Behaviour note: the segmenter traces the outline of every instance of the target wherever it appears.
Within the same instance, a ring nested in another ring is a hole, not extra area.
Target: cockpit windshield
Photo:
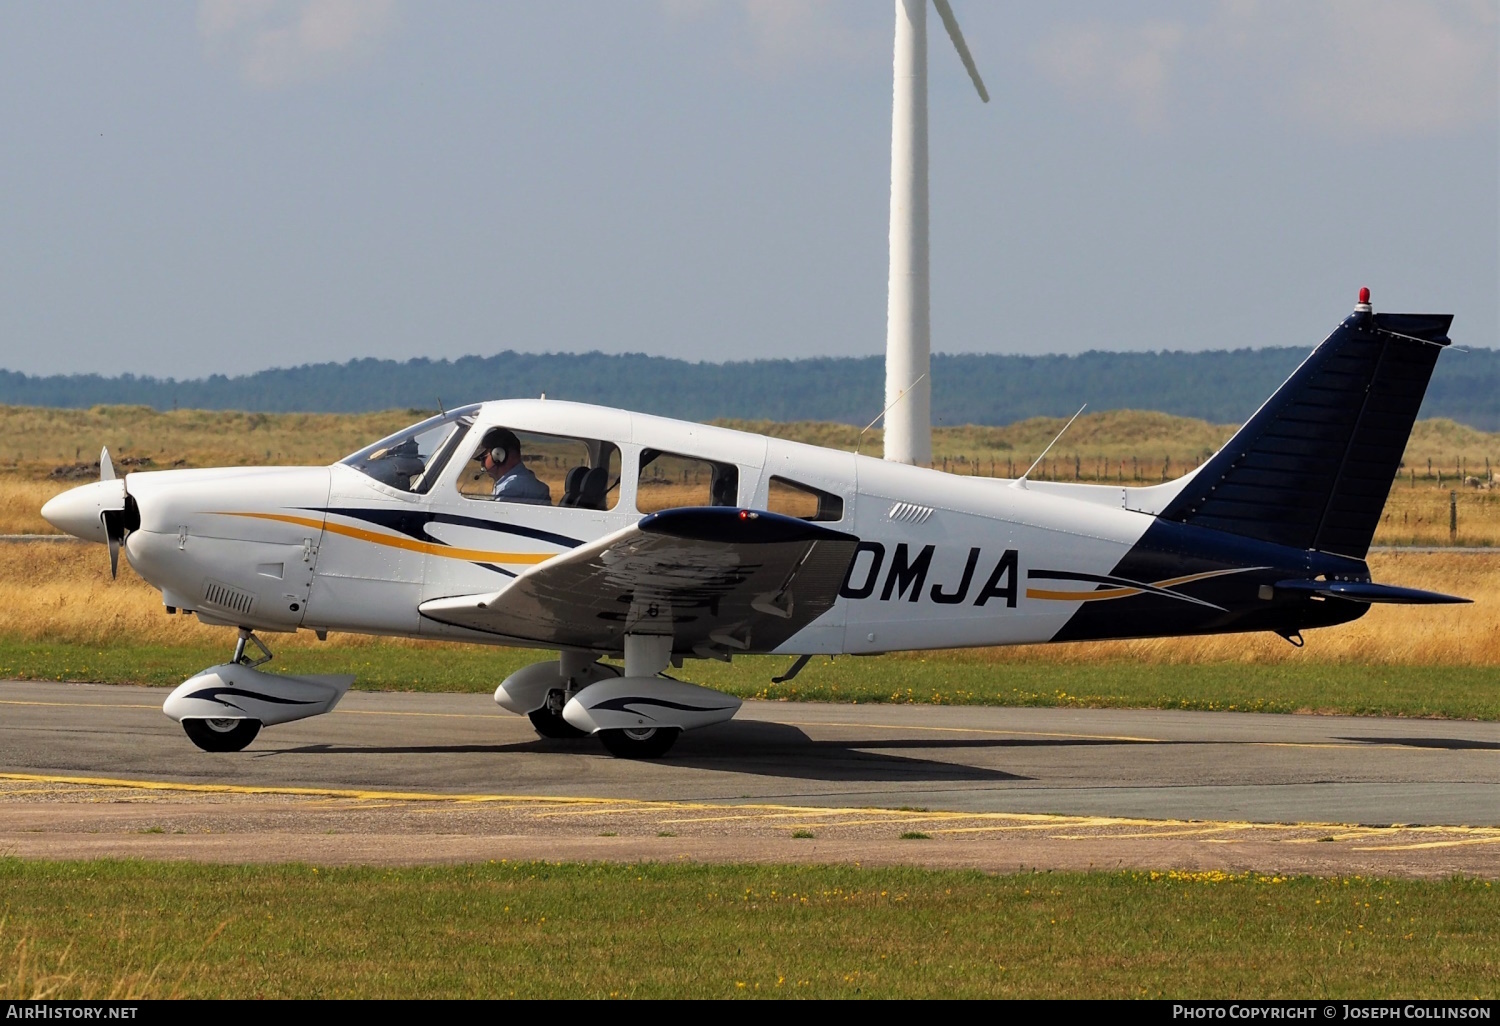
[[[480,408],[480,404],[472,404],[428,419],[378,441],[340,461],[392,488],[415,493],[427,493],[467,432]]]

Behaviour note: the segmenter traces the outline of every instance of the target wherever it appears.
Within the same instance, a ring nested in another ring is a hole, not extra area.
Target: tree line
[[[883,405],[883,360],[879,357],[820,358],[707,363],[638,354],[530,354],[507,351],[490,356],[399,361],[366,359],[265,370],[241,376],[214,375],[199,379],[85,375],[32,376],[0,369],[0,404],[78,408],[107,404],[278,412],[363,412],[393,408],[436,409],[478,400],[538,396],[594,403],[693,420],[727,418],[834,421],[862,425],[877,417]],[[1306,347],[1279,347],[1202,352],[1089,352],[1077,355],[934,354],[932,362],[934,424],[1003,425],[1034,416],[1067,416],[1087,401],[1091,410],[1144,409],[1224,423],[1242,423],[1307,355]],[[1446,353],[1440,358],[1420,416],[1449,418],[1485,431],[1500,430],[1500,349]]]

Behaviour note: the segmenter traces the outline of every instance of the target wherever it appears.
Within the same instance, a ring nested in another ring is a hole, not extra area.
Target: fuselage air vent
[[[934,513],[934,508],[906,502],[896,502],[888,512],[888,519],[894,522],[907,523],[917,525],[925,523]]]
[[[254,595],[219,581],[208,579],[204,586],[204,604],[214,606],[243,614],[250,614],[254,601]]]

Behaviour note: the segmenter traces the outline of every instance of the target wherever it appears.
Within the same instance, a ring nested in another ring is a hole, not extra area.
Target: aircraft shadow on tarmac
[[[813,740],[796,726],[758,721],[733,721],[685,735],[665,758],[655,765],[826,781],[881,781],[885,782],[1029,780],[1033,778],[989,768],[896,754],[892,750],[956,752],[1043,746],[1084,746],[1152,744],[1156,742],[1104,738],[1008,739],[950,739],[917,740],[906,738],[843,740]],[[588,739],[565,741],[537,739],[518,743],[390,746],[334,745],[308,745],[256,753],[263,757],[337,755],[575,754],[600,757],[598,743]]]
[[[1500,742],[1485,741],[1470,739],[1423,737],[1362,737],[1341,737],[1337,740],[1376,745],[1396,745],[1408,747],[1447,750],[1500,750]]]

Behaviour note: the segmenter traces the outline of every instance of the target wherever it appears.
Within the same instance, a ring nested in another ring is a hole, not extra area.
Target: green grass
[[[1364,715],[1428,716],[1500,720],[1500,679],[1492,668],[1442,666],[1418,667],[1306,662],[1274,665],[1022,662],[985,661],[962,653],[927,653],[919,655],[814,660],[793,683],[771,686],[770,677],[785,670],[788,659],[742,656],[731,665],[693,660],[676,676],[748,698],[871,703],[918,703],[1050,707],[1172,708],[1225,711],[1286,712],[1309,711]],[[533,651],[460,646],[433,648],[375,645],[286,648],[267,669],[287,673],[354,673],[363,689],[486,693],[517,668],[547,656]],[[0,639],[0,677],[172,685],[229,656],[227,647],[114,646],[109,648]]]
[[[0,999],[50,990],[56,997],[137,996],[315,998],[816,996],[821,997],[1494,997],[1500,994],[1500,895],[1487,883],[1228,876],[1220,873],[1029,874],[991,877],[976,872],[773,866],[502,864],[398,869],[195,865],[129,862],[0,862]]]

